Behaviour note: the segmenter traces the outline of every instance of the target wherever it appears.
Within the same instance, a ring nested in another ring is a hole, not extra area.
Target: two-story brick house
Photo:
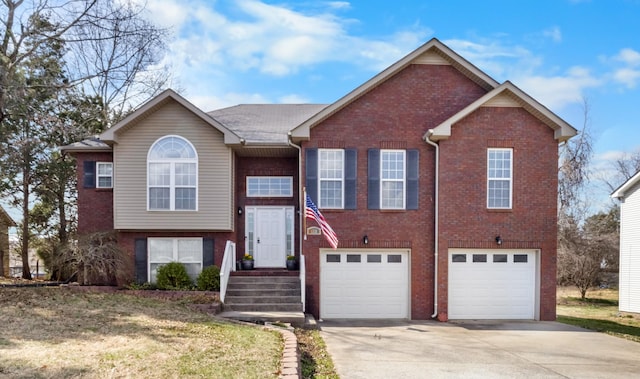
[[[237,242],[237,260],[246,252],[255,256],[255,267],[284,268],[287,255],[304,255],[306,310],[321,318],[478,318],[555,319],[557,145],[577,133],[574,128],[509,82],[498,83],[435,38],[330,105],[241,105],[205,113],[169,89],[96,138],[64,147],[77,158],[79,183],[79,233],[116,229],[121,247],[135,260],[137,281],[153,281],[156,267],[169,260],[183,261],[194,276],[207,264],[221,264],[226,240]],[[340,239],[338,249],[332,249],[322,236],[307,234],[304,219],[304,190],[319,208]]]

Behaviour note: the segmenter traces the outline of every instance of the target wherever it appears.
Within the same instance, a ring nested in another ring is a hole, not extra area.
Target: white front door
[[[255,263],[255,267],[267,267],[278,268],[286,266],[286,262],[287,250],[292,248],[292,241],[287,241],[293,238],[291,227],[293,220],[293,207],[247,207],[247,222],[246,226],[247,236],[247,242],[246,251],[254,256]]]

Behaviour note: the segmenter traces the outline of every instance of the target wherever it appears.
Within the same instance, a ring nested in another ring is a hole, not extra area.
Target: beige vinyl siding
[[[170,101],[137,124],[118,133],[118,142],[114,146],[114,210],[115,228],[122,230],[142,229],[167,230],[233,230],[233,215],[232,211],[233,197],[232,173],[233,169],[233,154],[230,148],[225,145],[223,135],[175,101]],[[190,141],[194,146],[198,155],[198,170],[197,211],[147,211],[147,156],[149,149],[155,141],[166,135],[177,135]]]
[[[620,311],[634,312],[640,313],[640,184],[636,184],[634,187],[626,191],[624,200],[621,204],[621,228],[620,232],[621,236],[619,270],[619,307]]]

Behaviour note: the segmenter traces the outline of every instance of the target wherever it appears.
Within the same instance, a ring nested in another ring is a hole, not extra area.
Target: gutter
[[[302,159],[302,155],[301,146],[297,145],[292,142],[292,133],[288,131],[288,145],[297,149],[298,151],[298,167],[299,201],[299,209],[298,213],[299,223],[299,254],[302,255],[303,243],[303,216],[302,204],[306,201],[302,199],[303,194],[302,185],[302,169],[301,165]]]
[[[438,243],[439,235],[439,145],[436,143],[430,140],[430,138],[434,133],[433,129],[429,129],[424,138],[425,142],[431,145],[435,148],[435,210],[434,235],[435,233],[434,242],[435,253],[434,256],[434,311],[430,318],[436,318],[438,315],[438,263],[439,253],[438,255],[439,247]]]

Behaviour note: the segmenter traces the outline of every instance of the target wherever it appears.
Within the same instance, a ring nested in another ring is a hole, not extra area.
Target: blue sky
[[[577,128],[584,124],[583,98],[590,103],[589,121],[595,144],[594,176],[606,176],[612,161],[623,154],[640,148],[640,0],[617,0],[465,1],[447,0],[394,1],[360,0],[353,1],[165,0],[145,0],[151,20],[170,29],[169,53],[162,63],[175,73],[172,87],[205,111],[242,103],[332,103],[431,38],[436,37],[498,81],[510,80]],[[601,203],[607,201],[608,190],[594,178],[594,197]]]
[[[577,128],[584,125],[584,99],[589,103],[589,125],[595,144],[593,192],[597,202],[607,201],[608,189],[596,178],[607,175],[612,161],[625,152],[633,152],[640,148],[640,24],[640,0],[450,1],[437,0],[401,1],[267,1],[249,0],[227,1],[190,1],[185,6],[182,0],[148,0],[147,5],[153,21],[172,29],[171,52],[163,63],[169,65],[175,73],[174,87],[192,102],[206,111],[240,103],[331,103],[430,39],[436,37],[498,81],[510,80]]]

